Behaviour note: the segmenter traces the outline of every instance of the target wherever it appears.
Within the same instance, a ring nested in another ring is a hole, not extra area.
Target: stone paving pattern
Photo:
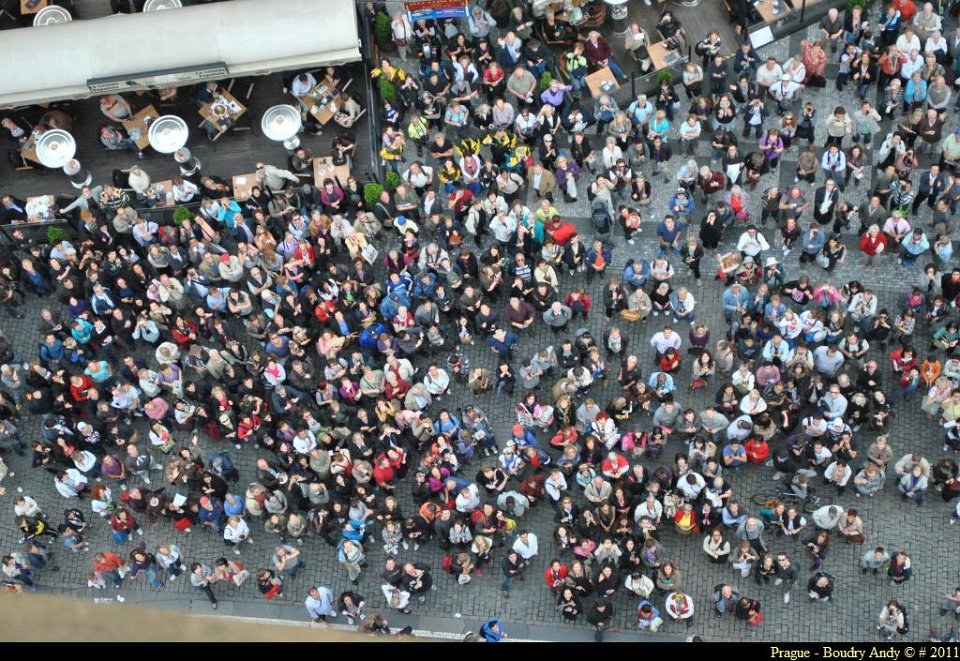
[[[709,640],[804,641],[875,640],[874,620],[887,600],[895,597],[907,606],[912,627],[908,640],[924,639],[929,625],[949,624],[937,614],[941,594],[959,581],[956,553],[958,528],[947,525],[950,508],[932,493],[921,508],[902,503],[889,476],[887,488],[875,499],[855,499],[850,492],[839,504],[857,506],[866,525],[867,545],[857,547],[834,541],[823,567],[837,577],[836,601],[829,604],[809,603],[799,586],[790,605],[783,605],[779,587],[759,587],[728,567],[709,564],[700,548],[701,537],[681,539],[666,525],[661,533],[667,557],[680,565],[685,589],[697,599],[696,631]],[[554,553],[552,513],[543,505],[529,513],[521,525],[539,535],[541,551],[522,582],[515,582],[511,599],[501,597],[499,570],[490,570],[464,587],[440,571],[441,550],[432,542],[416,553],[401,551],[399,559],[425,562],[432,565],[439,589],[423,605],[412,602],[413,618],[390,614],[391,623],[440,621],[456,612],[473,622],[494,614],[506,622],[556,627],[557,637],[569,638],[568,631],[580,631],[587,640],[592,632],[586,623],[563,624],[541,574]],[[222,613],[306,618],[306,611],[289,608],[300,603],[310,584],[330,585],[335,595],[350,586],[330,547],[311,537],[302,548],[306,567],[285,585],[282,603],[268,603],[260,597],[252,580],[236,591],[216,586]],[[4,481],[9,492],[0,501],[0,548],[5,552],[17,549],[12,500],[19,484],[57,521],[64,507],[77,505],[58,496],[48,475],[29,468],[29,460],[8,455],[4,458],[17,475]],[[92,516],[91,551],[77,555],[57,551],[60,572],[45,571],[39,581],[42,590],[89,600],[102,595],[84,588],[94,551],[114,548],[107,523]],[[896,457],[915,450],[932,460],[941,455],[942,430],[923,416],[917,399],[898,405],[889,436]],[[893,307],[901,291],[919,278],[918,268],[899,269],[888,256],[881,270],[867,273],[858,270],[854,234],[843,237],[853,253],[830,280],[839,283],[858,278],[878,292],[882,306]],[[729,616],[716,620],[705,603],[714,584],[730,581],[742,594],[761,599],[766,619],[761,627],[753,629]],[[198,531],[180,535],[168,523],[146,528],[144,538],[151,549],[163,541],[178,543],[187,561],[210,563],[222,554],[232,558],[217,535]],[[882,576],[861,576],[856,562],[860,554],[872,544],[906,550],[913,558],[914,578],[901,587],[894,587]],[[205,599],[192,590],[186,578],[167,583],[163,593],[148,593],[145,579],[127,580],[123,593],[129,601],[163,605],[191,603],[196,612],[210,612]],[[698,289],[686,269],[679,265],[675,281],[689,286],[697,301],[698,319],[707,322],[716,340],[725,330],[718,302],[722,287],[708,276]],[[0,327],[14,342],[21,356],[32,360],[39,340],[34,321],[41,306],[56,302],[29,297],[24,320],[2,317]],[[514,419],[514,400],[489,394],[475,398],[458,387],[448,406],[476,403],[492,418],[498,438],[507,438]],[[387,612],[376,576],[384,558],[377,530],[366,546],[369,568],[362,573],[358,590],[375,609]],[[612,236],[614,261],[607,272],[619,272],[626,257],[652,258],[655,250],[655,222],[648,222],[636,246],[627,246],[617,232]],[[772,468],[753,466],[731,477],[736,496],[752,512],[749,495],[772,488]],[[251,522],[255,544],[243,548],[242,559],[250,569],[267,565],[274,545],[257,521]],[[622,324],[648,376],[652,353],[647,340],[660,324],[653,318],[644,326]],[[699,410],[714,397],[717,383],[693,394],[686,389],[690,373],[684,368],[677,393],[679,405]],[[616,627],[633,630],[636,600],[621,591],[614,599]],[[825,117],[825,110],[843,102],[851,107],[849,92],[841,95],[830,87],[806,92]],[[544,345],[557,341],[542,325],[536,333],[524,335],[515,355],[527,358]],[[768,540],[771,552],[786,550],[802,568],[800,585],[808,579],[807,563],[800,544],[777,538]],[[557,203],[563,215],[577,220],[582,235],[592,236],[586,199],[576,204]],[[251,447],[238,451],[227,445],[241,472],[240,491],[251,479],[257,454]],[[779,176],[781,185],[791,184],[796,152],[787,154],[779,170],[763,179],[758,194]],[[807,272],[814,284],[828,279],[819,267],[797,265],[797,251],[786,260],[788,275]],[[765,47],[782,61],[796,49],[801,35]],[[486,349],[470,348],[473,364],[495,367]],[[588,326],[598,339],[608,325],[601,313],[594,313]],[[25,437],[30,441],[38,435],[39,419],[24,417]],[[659,220],[669,194],[658,195],[651,214]],[[766,229],[772,253],[780,258],[778,232]],[[605,391],[596,385],[592,394],[604,406],[616,386]],[[660,633],[687,634],[685,626],[667,622]],[[867,185],[848,190],[844,198],[860,202]],[[405,487],[398,488],[404,512],[414,511]],[[603,283],[598,279],[587,290],[599,304]],[[724,238],[723,248],[731,248],[740,232],[733,229]],[[861,451],[873,439],[862,431],[855,438]],[[702,143],[697,158],[701,164],[709,162],[709,152]],[[561,273],[561,291],[570,291],[571,277]],[[670,457],[682,447],[674,439],[663,456]],[[215,450],[209,439],[201,438],[203,455]],[[925,328],[919,329],[916,344],[923,352]],[[673,188],[655,180],[657,193]],[[705,273],[712,272],[710,255],[704,261]],[[470,480],[475,469],[465,468],[464,475]],[[584,502],[576,485],[570,492]],[[813,188],[802,183],[810,200]],[[118,550],[126,555],[132,542]],[[887,361],[881,362],[889,378]]]

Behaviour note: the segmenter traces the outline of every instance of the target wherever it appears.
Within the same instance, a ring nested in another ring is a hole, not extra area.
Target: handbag
[[[175,528],[180,532],[187,532],[192,527],[192,523],[189,518],[184,517],[179,519],[175,522]]]
[[[629,322],[635,322],[641,320],[641,314],[639,311],[626,309],[620,311],[620,316],[625,320]]]
[[[816,257],[816,263],[825,269],[829,267],[830,261],[828,257],[822,253],[819,253]]]
[[[274,599],[281,591],[281,587],[279,583],[274,583],[276,584],[272,584],[270,589],[268,592],[264,593],[264,597],[269,600]]]
[[[249,578],[250,574],[249,570],[243,569],[238,572],[232,575],[230,579],[233,584],[237,587],[241,587],[248,578]]]

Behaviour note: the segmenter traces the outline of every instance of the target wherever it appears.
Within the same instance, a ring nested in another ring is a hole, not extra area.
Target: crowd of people
[[[355,180],[302,186],[291,170],[259,162],[253,196],[238,204],[225,180],[205,172],[187,175],[202,202],[191,218],[170,224],[139,208],[136,191],[86,189],[71,210],[80,236],[6,257],[0,267],[0,305],[16,318],[24,295],[42,297],[39,348],[0,340],[0,449],[22,455],[32,448],[32,467],[18,477],[50,480],[63,501],[40,504],[26,492],[13,499],[24,549],[2,556],[6,584],[35,591],[38,572],[56,569],[47,549],[54,538],[64,553],[89,553],[91,589],[120,588],[132,578],[157,591],[182,575],[217,608],[217,595],[252,580],[265,599],[278,599],[307,561],[334,555],[344,574],[318,576],[305,597],[306,612],[319,623],[339,616],[373,634],[390,630],[379,610],[409,614],[450,576],[450,589],[496,579],[503,597],[532,570],[556,597],[558,620],[590,623],[601,641],[627,597],[630,624],[654,632],[669,623],[693,627],[697,607],[761,626],[761,601],[736,589],[733,578],[753,577],[756,595],[774,583],[786,605],[799,581],[808,600],[831,603],[836,581],[827,549],[839,542],[863,546],[862,573],[885,573],[894,588],[913,577],[910,554],[870,541],[863,520],[871,499],[892,491],[913,508],[935,493],[948,503],[960,493],[956,455],[960,447],[960,331],[952,313],[960,293],[960,267],[952,268],[952,219],[959,196],[960,129],[947,130],[960,37],[944,38],[932,7],[896,0],[875,23],[856,6],[841,18],[834,9],[820,22],[821,35],[784,63],[707,34],[682,75],[688,113],[670,80],[621,109],[608,93],[586,101],[585,73],[606,65],[620,78],[625,68],[601,34],[516,7],[504,17],[473,5],[464,26],[393,18],[393,35],[401,62],[384,59],[374,75],[395,85],[396,99],[384,99],[380,157],[397,178],[370,208]],[[864,267],[898,269],[910,285],[890,301],[867,282],[833,283],[830,273],[847,258],[846,235],[856,235]],[[915,407],[944,424],[943,457],[923,457],[914,440],[887,438],[895,411]],[[680,544],[694,544],[731,578],[702,595],[691,589],[674,557]],[[803,91],[826,84],[825,65],[833,57],[854,110],[815,108]],[[772,466],[782,495],[755,507],[737,485],[739,475]],[[222,537],[223,557],[185,558],[175,540],[186,533]],[[796,185],[754,192],[786,153],[798,153]],[[909,630],[904,606],[891,600],[876,625],[890,639]],[[560,195],[568,203],[587,196],[593,216],[578,226],[556,208]],[[716,297],[727,327],[708,327],[697,315],[703,296]],[[634,25],[624,44],[643,69],[648,38]],[[24,416],[41,416],[41,435],[28,446],[17,428]],[[501,429],[479,405],[485,394],[514,421]],[[346,132],[334,139],[334,158],[349,163],[356,140]],[[89,532],[107,525],[115,547],[90,550]],[[415,554],[426,544],[439,546],[441,561],[431,565]],[[377,573],[377,595],[358,593],[361,575]],[[633,247],[645,234],[657,243],[651,262]],[[702,388],[717,392],[703,408],[684,405]],[[660,27],[681,40],[687,35],[669,12]],[[945,596],[941,613],[960,616],[956,591]],[[250,544],[266,537],[273,551],[253,559]],[[506,634],[492,619],[482,637],[499,640]],[[645,219],[657,199],[668,200],[664,216]],[[823,275],[786,275],[819,265]],[[695,158],[699,143],[709,144],[710,157]],[[832,496],[809,508],[813,493]]]

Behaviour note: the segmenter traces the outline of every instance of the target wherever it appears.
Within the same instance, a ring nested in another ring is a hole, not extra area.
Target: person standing
[[[406,591],[417,596],[419,603],[424,603],[426,600],[426,593],[437,588],[433,584],[432,576],[427,565],[420,563],[406,563],[403,569],[402,586],[406,588]]]
[[[366,564],[362,546],[357,542],[347,539],[342,540],[338,549],[338,559],[347,571],[350,582],[356,586],[359,582],[359,577],[362,569]]]
[[[210,602],[215,611],[218,607],[218,602],[212,590],[213,574],[208,567],[197,562],[190,564],[190,581],[194,588],[204,593]]]
[[[596,642],[602,642],[605,631],[612,626],[613,612],[613,608],[612,604],[605,600],[601,600],[596,601],[593,607],[587,614],[587,621],[594,626],[595,630],[594,638]]]
[[[798,569],[794,566],[789,557],[786,553],[779,553],[776,558],[775,584],[780,585],[783,592],[783,600],[786,605],[790,600],[792,589],[799,575]]]
[[[337,618],[337,613],[334,607],[334,599],[332,591],[328,588],[324,586],[319,587],[313,586],[308,589],[308,595],[304,603],[308,613],[313,621],[317,623],[326,622],[328,617]]]
[[[502,593],[504,598],[510,598],[510,589],[515,578],[523,579],[523,573],[526,568],[526,562],[522,556],[515,550],[510,550],[504,559],[501,567],[505,578],[501,586]]]

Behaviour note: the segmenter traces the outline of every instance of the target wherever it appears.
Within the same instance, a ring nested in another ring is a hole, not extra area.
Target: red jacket
[[[892,4],[896,9],[900,11],[902,22],[904,25],[910,23],[918,11],[915,3],[911,0],[893,0]]]
[[[76,386],[71,384],[70,389],[71,396],[75,402],[86,402],[89,398],[89,394],[88,392],[94,385],[91,379],[85,375],[78,375],[82,382],[80,386]]]
[[[770,449],[769,444],[764,441],[759,440],[755,438],[750,438],[746,443],[744,447],[748,461],[753,464],[759,464],[764,462],[770,456]]]
[[[869,233],[865,233],[860,240],[860,250],[866,255],[871,256],[875,256],[885,251],[888,245],[888,240],[885,233],[881,232],[875,237],[871,237]]]
[[[116,532],[126,532],[134,530],[139,527],[133,515],[127,512],[126,520],[121,520],[116,513],[111,517],[110,522],[111,528]]]
[[[104,558],[103,562],[98,562],[95,558],[93,562],[94,570],[97,572],[108,572],[113,571],[120,567],[124,566],[125,562],[121,557],[114,553],[108,551],[103,553]]]
[[[585,293],[581,294],[578,299],[574,299],[572,293],[566,296],[565,301],[566,306],[573,308],[574,304],[578,303],[582,306],[585,313],[589,313],[592,306],[592,301],[589,295]]]
[[[564,587],[566,578],[568,574],[568,570],[565,565],[561,564],[558,571],[555,572],[551,566],[547,568],[544,573],[544,579],[547,585],[552,589],[559,592]]]
[[[546,231],[557,245],[564,247],[577,232],[576,228],[573,224],[568,222],[559,221],[550,225]]]

